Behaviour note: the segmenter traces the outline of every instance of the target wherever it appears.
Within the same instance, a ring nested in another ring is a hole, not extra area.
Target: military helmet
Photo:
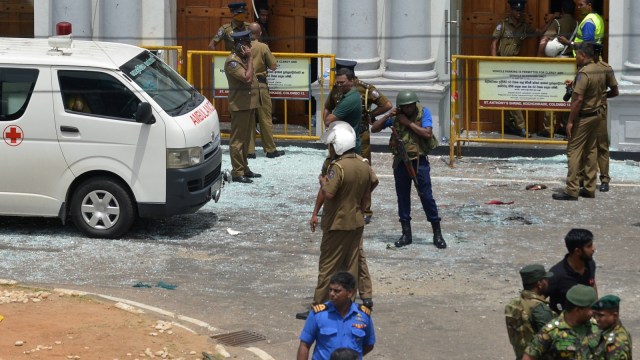
[[[407,90],[403,90],[398,93],[396,101],[398,106],[406,105],[419,102],[418,98],[415,92],[413,91]]]

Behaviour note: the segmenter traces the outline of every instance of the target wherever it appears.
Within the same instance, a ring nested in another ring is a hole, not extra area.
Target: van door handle
[[[60,130],[63,132],[68,132],[79,133],[79,132],[78,128],[71,126],[60,126]]]

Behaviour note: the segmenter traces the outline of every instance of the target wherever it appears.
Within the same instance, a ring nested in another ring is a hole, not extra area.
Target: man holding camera
[[[571,101],[571,109],[567,125],[567,146],[568,168],[566,187],[563,192],[553,194],[552,198],[556,200],[577,200],[579,196],[590,198],[595,197],[597,170],[597,153],[596,149],[597,139],[596,135],[600,122],[603,121],[601,114],[601,103],[606,79],[601,67],[594,63],[594,44],[589,42],[585,42],[576,45],[576,60],[579,70],[573,82],[573,89]],[[584,167],[584,188],[580,189],[580,171]]]

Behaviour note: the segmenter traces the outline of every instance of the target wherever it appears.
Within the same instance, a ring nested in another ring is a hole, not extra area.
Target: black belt
[[[596,116],[600,113],[599,112],[597,109],[596,111],[588,112],[583,112],[579,113],[579,117],[583,118]]]
[[[267,78],[264,76],[262,76],[258,75],[257,78],[258,82],[262,83],[267,84]]]

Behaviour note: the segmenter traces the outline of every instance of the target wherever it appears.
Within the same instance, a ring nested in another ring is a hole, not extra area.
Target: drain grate
[[[238,346],[255,342],[260,341],[266,340],[265,336],[256,332],[252,331],[244,330],[235,332],[211,336],[211,338],[215,339],[224,345],[231,346]]]

